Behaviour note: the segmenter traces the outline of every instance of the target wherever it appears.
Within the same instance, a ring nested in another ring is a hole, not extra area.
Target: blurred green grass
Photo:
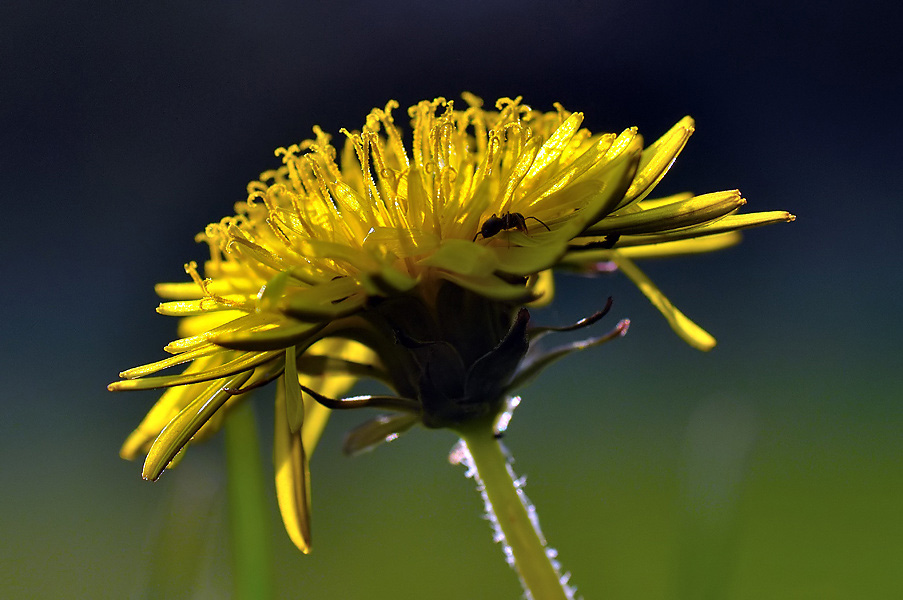
[[[506,440],[516,458],[516,471],[528,477],[527,492],[538,508],[545,533],[584,598],[887,598],[903,596],[898,569],[903,542],[900,412],[891,406],[894,390],[875,388],[870,396],[843,394],[814,407],[791,399],[811,384],[809,372],[772,384],[724,386],[705,395],[690,385],[698,374],[659,369],[656,382],[642,384],[640,374],[617,374],[607,397],[581,377],[589,360],[581,356],[573,365],[557,369],[524,394],[525,399]],[[84,432],[68,439],[64,431],[39,457],[46,464],[14,465],[14,473],[41,473],[40,485],[6,488],[2,502],[4,542],[0,564],[0,598],[124,598],[167,597],[202,598],[227,597],[229,588],[228,534],[224,517],[223,461],[219,442],[193,449],[182,465],[155,485],[138,481],[138,465],[120,462],[111,443]],[[520,588],[490,536],[473,483],[445,459],[454,439],[449,433],[418,430],[361,458],[346,459],[337,452],[343,430],[362,419],[359,413],[335,417],[313,461],[315,550],[309,557],[296,552],[282,531],[273,505],[279,597],[370,599],[387,598],[517,598]],[[198,571],[178,572],[189,562],[182,552],[192,539]],[[262,423],[267,423],[268,399],[258,398]],[[149,584],[162,573],[180,585]],[[580,410],[561,410],[564,402],[573,402]],[[689,386],[678,393],[665,382]],[[635,385],[619,388],[625,378]]]

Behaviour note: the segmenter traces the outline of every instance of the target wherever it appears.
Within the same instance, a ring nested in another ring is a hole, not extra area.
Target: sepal
[[[355,456],[373,449],[383,443],[392,441],[408,430],[420,420],[419,416],[411,414],[397,414],[393,415],[381,415],[365,422],[351,430],[346,434],[343,445],[343,450],[346,455]]]

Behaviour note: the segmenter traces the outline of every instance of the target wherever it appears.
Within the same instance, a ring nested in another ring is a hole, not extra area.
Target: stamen
[[[207,289],[207,282],[210,280],[202,280],[197,271],[197,263],[194,261],[190,261],[184,265],[184,269],[191,278],[201,289],[205,297],[210,295]]]
[[[384,127],[389,143],[393,153],[399,161],[399,164],[409,168],[410,163],[404,145],[402,141],[400,132],[395,125],[391,111],[399,107],[399,103],[395,100],[391,100],[387,102],[384,110],[377,109],[373,111]]]

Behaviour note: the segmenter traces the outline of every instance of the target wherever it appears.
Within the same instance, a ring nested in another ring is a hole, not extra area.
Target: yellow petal
[[[615,211],[618,214],[629,214],[629,212],[634,212],[671,204],[693,198],[695,194],[684,191],[664,197],[652,198],[645,198],[641,201],[636,202],[627,207],[619,208]]]
[[[606,179],[592,179],[573,183],[547,196],[530,207],[525,209],[522,214],[526,217],[535,217],[543,220],[548,226],[563,219],[572,219],[575,212],[585,208],[596,199],[600,198],[607,190],[612,190],[612,182]],[[541,225],[536,228],[541,230]],[[624,187],[629,183],[629,179]],[[579,233],[580,229],[575,229]]]
[[[765,211],[741,215],[730,215],[710,227],[707,233],[717,233],[723,231],[732,231],[783,222],[795,222],[796,216],[786,211]]]
[[[538,246],[505,248],[504,246],[495,246],[489,247],[496,255],[497,271],[508,274],[526,276],[551,268],[566,250],[566,242],[562,240],[557,242]]]
[[[371,295],[382,295],[389,296],[400,292],[402,293],[412,290],[417,284],[419,280],[391,266],[384,266],[378,273],[372,274],[360,274],[359,277],[366,292]]]
[[[481,225],[484,220],[483,216],[488,210],[493,201],[492,194],[492,183],[489,177],[479,183],[470,198],[465,201],[455,222],[450,224],[448,234],[445,238],[460,237],[470,239],[480,230]]]
[[[633,179],[640,156],[642,145],[642,138],[637,135],[630,138],[625,147],[619,148],[617,154],[602,168],[592,174],[592,180],[603,184],[602,189],[579,212],[573,222],[579,233],[608,213],[623,195]],[[615,151],[613,146],[609,153]]]
[[[536,299],[534,291],[524,285],[511,284],[494,275],[482,277],[465,276],[450,272],[442,272],[442,277],[478,294],[494,300],[514,302],[529,302]]]
[[[283,271],[278,273],[264,284],[258,291],[257,298],[260,310],[265,311],[274,309],[289,283],[291,276],[290,271]]]
[[[237,274],[229,274],[227,279],[208,279],[205,284],[208,293],[215,295],[226,295],[234,293],[254,290],[258,284]],[[187,300],[201,298],[205,293],[198,284],[193,282],[161,283],[155,285],[155,293],[162,298],[174,300]],[[210,272],[216,270],[209,266],[204,268],[208,276],[213,276]]]
[[[365,298],[362,293],[363,289],[361,281],[352,277],[341,277],[315,286],[300,288],[292,292],[283,300],[282,307],[286,314],[302,320],[320,321],[356,308],[364,302]]]
[[[424,174],[415,166],[411,166],[407,173],[407,177],[402,177],[399,182],[399,194],[407,198],[408,208],[408,216],[411,226],[418,229],[422,229],[425,225],[431,221],[432,216],[429,196],[423,185]]]
[[[233,321],[238,318],[246,315],[245,311],[233,310],[181,318],[178,323],[178,335],[183,338],[197,336]]]
[[[251,376],[251,372],[244,372],[225,380],[218,380],[208,386],[206,390],[187,405],[160,433],[149,450],[143,469],[142,476],[147,479],[156,480],[174,457],[191,438],[232,395],[224,389],[241,387]]]
[[[690,199],[650,209],[623,215],[609,215],[588,229],[586,235],[604,235],[609,233],[626,234],[639,234],[664,231],[697,225],[724,216],[747,203],[736,189],[697,196]]]
[[[547,269],[537,273],[535,282],[533,286],[534,292],[538,295],[537,299],[526,305],[531,308],[541,308],[549,305],[552,301],[554,297],[554,277],[552,269]]]
[[[740,240],[739,231],[745,229],[771,224],[795,221],[795,216],[785,211],[771,211],[767,212],[744,214],[730,214],[712,221],[695,226],[653,234],[623,235],[617,240],[617,248],[629,256],[635,256],[627,251],[634,252],[634,247],[649,247],[649,250],[636,250],[636,256],[650,257],[672,255],[689,254],[717,250],[732,245]],[[603,241],[599,238],[581,238],[579,242]],[[677,244],[678,241],[691,242],[698,238],[699,244]],[[661,251],[652,250],[659,247]],[[728,244],[726,240],[733,240]]]
[[[435,267],[465,276],[476,277],[484,277],[492,274],[497,269],[496,255],[489,249],[480,244],[466,240],[456,239],[443,240],[438,250],[429,256],[418,261],[418,265]]]
[[[548,196],[565,189],[577,179],[593,167],[607,162],[608,153],[611,149],[616,139],[615,134],[607,134],[601,136],[577,158],[562,168],[559,173],[532,192],[518,203],[518,209],[527,214],[531,211],[538,211]]]
[[[338,299],[334,301],[317,305],[302,301],[298,302],[290,298],[283,310],[289,316],[299,320],[308,321],[318,321],[325,322],[355,313],[367,302],[367,296],[364,292],[352,294],[346,298]]]
[[[544,175],[543,171],[557,162],[564,150],[580,127],[583,120],[583,114],[578,112],[570,115],[554,132],[538,151],[530,169],[523,179],[522,187],[529,187],[536,178]]]
[[[188,336],[171,342],[164,347],[165,351],[174,354],[191,350],[207,344],[216,337],[230,332],[259,330],[268,326],[272,321],[272,315],[255,313],[247,314],[240,311],[235,311],[231,313],[212,313],[200,316],[183,318],[180,323],[188,323],[189,327],[184,331],[180,328],[179,334],[188,334]],[[236,318],[232,318],[218,325],[214,322],[214,318],[221,315],[236,315],[241,315]],[[204,328],[205,325],[213,325],[209,328]]]
[[[708,235],[703,237],[652,244],[623,247],[616,250],[620,254],[631,259],[638,259],[670,257],[706,253],[721,250],[735,245],[741,241],[742,235],[737,232],[730,232],[722,234]]]
[[[695,122],[690,116],[686,116],[655,142],[643,151],[638,170],[633,182],[627,191],[619,207],[641,200],[650,193],[667,172],[695,129]]]
[[[516,190],[521,184],[524,177],[530,169],[538,153],[541,148],[540,144],[541,138],[537,136],[533,136],[525,144],[512,170],[508,175],[505,185],[505,190],[500,202],[500,207],[505,207],[509,206]]]
[[[344,262],[361,271],[372,271],[379,267],[377,261],[368,253],[348,245],[319,239],[303,238],[298,238],[292,241],[296,246],[295,250],[299,255],[311,258],[330,259]]]
[[[663,236],[623,236],[618,242],[617,250],[598,249],[580,250],[577,245],[559,261],[560,265],[581,270],[591,266],[595,263],[613,260],[613,255],[616,251],[622,256],[633,259],[662,258],[697,254],[717,251],[736,245],[743,238],[739,232],[729,232],[715,235],[708,235],[696,238],[655,243],[647,243],[636,241],[645,237],[665,237]],[[586,240],[602,241],[602,238],[586,238]]]
[[[308,461],[313,454],[326,425],[331,414],[331,410],[319,403],[314,401],[305,402],[305,410],[304,425],[301,431],[301,437]]]
[[[166,359],[145,365],[125,370],[119,374],[121,378],[128,379],[133,379],[145,376],[173,366],[204,357],[216,355],[224,357],[230,352],[213,344],[208,344],[199,348],[170,357]]]
[[[284,320],[277,327],[264,330],[238,331],[214,337],[214,343],[219,346],[236,350],[253,351],[257,352],[261,351],[278,350],[294,345],[318,332],[324,326],[319,323],[310,323]]]
[[[309,461],[304,448],[300,431],[292,432],[288,422],[285,386],[286,382],[284,376],[276,389],[274,447],[275,483],[278,504],[287,533],[294,544],[304,553],[309,553],[311,549]]]
[[[151,377],[113,382],[107,386],[109,391],[118,391],[150,389],[182,385],[223,378],[246,371],[250,372],[255,367],[268,361],[281,354],[281,351],[271,351],[267,352],[248,352],[239,354],[236,358],[220,366],[198,373],[184,373],[180,375]]]
[[[285,388],[286,417],[288,426],[292,434],[297,433],[302,428],[304,417],[304,405],[301,388],[298,384],[298,377],[295,346],[291,346],[285,349],[285,372],[281,382]]]
[[[623,273],[636,284],[643,293],[662,314],[676,333],[691,346],[700,350],[707,351],[711,349],[716,345],[716,341],[713,337],[678,310],[671,303],[647,276],[629,259],[616,251],[612,251],[612,259]]]
[[[760,226],[785,222],[791,222],[795,220],[795,216],[786,211],[766,211],[757,213],[741,214],[730,214],[711,222],[673,232],[663,234],[669,240],[703,236],[737,231]],[[624,242],[624,237],[619,243],[619,248]]]
[[[168,316],[194,316],[212,312],[231,311],[246,305],[247,297],[234,294],[220,297],[227,302],[221,302],[211,297],[189,300],[182,300],[160,303],[156,310],[157,313]]]
[[[368,233],[363,243],[363,250],[373,252],[378,248],[382,248],[384,252],[390,252],[399,258],[416,257],[431,251],[439,245],[440,240],[436,235],[430,232],[419,230],[413,230],[401,227],[375,227]]]
[[[157,295],[163,298],[169,298],[174,300],[187,299],[193,299],[201,297],[205,294],[200,286],[194,282],[177,282],[173,283],[159,283],[155,285],[155,291]]]
[[[346,226],[350,226],[356,239],[362,240],[375,222],[370,207],[370,203],[366,201],[344,182],[337,180],[328,184],[338,206],[341,217]]]
[[[358,364],[378,364],[378,359],[375,353],[369,348],[358,342],[339,338],[329,338],[318,341],[307,350],[304,357],[323,357]],[[307,387],[313,388],[325,396],[334,397],[340,396],[350,389],[357,380],[357,376],[328,371],[316,375],[299,373],[299,382]]]
[[[246,401],[247,396],[239,395],[233,395],[199,428],[191,438],[190,443],[193,444],[206,441],[210,439],[221,430],[226,419],[230,417],[230,412],[238,403]],[[187,443],[166,468],[168,469],[174,468],[189,445]],[[255,382],[253,375],[245,385],[251,385]]]
[[[286,269],[286,265],[283,258],[260,245],[252,242],[246,238],[242,232],[236,227],[231,227],[229,233],[233,232],[229,246],[229,252],[239,254],[239,262],[251,266],[256,262],[269,268],[274,272],[279,272]]]
[[[339,338],[327,338],[317,342],[308,349],[304,356],[321,356],[344,360],[362,364],[378,364],[378,359],[374,351],[358,342]],[[358,379],[356,376],[328,371],[318,375],[298,374],[298,380],[301,384],[316,390],[329,397],[338,397],[347,392]],[[317,402],[305,402],[305,412],[302,437],[308,461],[312,455],[332,411]]]
[[[137,427],[127,438],[120,450],[120,456],[125,459],[132,460],[148,451],[153,441],[167,424],[193,399],[202,393],[207,386],[205,382],[191,385],[173,387],[166,390]],[[185,373],[195,373],[204,371],[221,362],[219,357],[204,357],[196,360],[186,368]]]

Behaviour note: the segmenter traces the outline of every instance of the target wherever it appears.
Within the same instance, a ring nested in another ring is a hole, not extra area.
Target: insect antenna
[[[549,231],[551,231],[551,230],[546,223],[534,216],[527,216],[523,218],[526,219],[532,219],[538,222]]]

